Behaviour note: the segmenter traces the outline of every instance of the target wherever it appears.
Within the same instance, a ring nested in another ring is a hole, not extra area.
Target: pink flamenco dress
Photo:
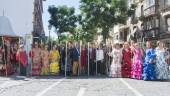
[[[133,60],[131,72],[131,78],[139,80],[143,79],[142,78],[142,52],[140,48],[136,48],[138,49],[134,49],[133,52]]]

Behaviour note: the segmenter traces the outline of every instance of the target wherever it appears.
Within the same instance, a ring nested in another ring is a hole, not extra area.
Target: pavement
[[[96,77],[66,77],[68,78],[54,76],[40,77],[31,77],[13,76],[11,77],[0,77],[0,96],[170,96],[170,81],[147,81],[137,80],[125,78],[116,78]]]

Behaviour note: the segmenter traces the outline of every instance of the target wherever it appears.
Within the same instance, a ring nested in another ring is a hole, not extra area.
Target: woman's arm
[[[165,58],[167,61],[170,57],[170,53],[166,50],[165,51]]]
[[[141,49],[141,54],[142,58],[144,55],[144,51],[145,50]]]

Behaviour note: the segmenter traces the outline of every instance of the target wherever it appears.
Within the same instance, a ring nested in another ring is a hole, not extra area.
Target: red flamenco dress
[[[86,49],[82,49],[81,52],[81,70],[82,74],[85,74],[85,70],[87,62],[87,53]]]
[[[28,62],[26,51],[24,49],[20,49],[17,53],[16,56],[16,60],[19,62],[20,66],[20,75],[22,76],[26,76],[27,75],[27,71],[25,70],[27,70],[27,66]]]
[[[131,62],[132,54],[130,47],[128,50],[123,49],[122,54],[123,52],[122,64],[123,62],[122,66],[121,71],[122,69],[121,73],[122,71],[122,77],[127,78],[129,78],[131,75],[131,68],[132,60]]]

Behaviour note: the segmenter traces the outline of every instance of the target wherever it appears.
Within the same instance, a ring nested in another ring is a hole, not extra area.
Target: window
[[[117,36],[116,34],[116,40],[120,39],[119,38],[118,34]]]
[[[144,15],[146,15],[155,14],[155,10],[156,12],[155,7],[155,0],[145,0],[144,9]]]
[[[151,6],[155,5],[155,0],[148,0],[149,2],[149,6]]]
[[[170,5],[170,0],[164,0],[164,5]]]
[[[146,8],[150,7],[151,6],[155,5],[155,0],[145,0]]]
[[[156,21],[155,20],[156,24],[156,27],[159,27],[159,19],[155,19]]]
[[[151,28],[155,28],[155,21],[152,17],[151,22]]]
[[[145,0],[145,9],[149,7],[149,0]]]

